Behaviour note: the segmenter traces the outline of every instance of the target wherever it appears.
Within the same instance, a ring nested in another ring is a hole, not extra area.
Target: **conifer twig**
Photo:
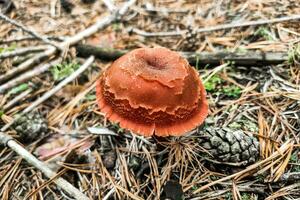
[[[12,24],[17,27],[33,36],[34,37],[38,38],[39,39],[45,43],[50,45],[54,47],[59,49],[60,47],[55,43],[51,41],[47,38],[41,35],[40,35],[34,31],[25,27],[25,26],[18,22],[12,19],[11,19],[2,13],[0,11],[0,19],[1,19]]]
[[[50,179],[58,175],[50,169],[46,164],[39,160],[35,157],[10,136],[4,133],[18,118],[16,118],[9,123],[2,127],[0,131],[0,143],[9,147],[28,162],[35,167],[40,170]],[[92,55],[82,66],[69,76],[62,81],[56,86],[50,90],[24,110],[23,109],[22,114],[26,114],[34,109],[41,103],[50,97],[58,91],[67,84],[73,80],[84,71],[92,64],[94,60],[94,58]],[[61,188],[65,191],[70,195],[78,199],[88,200],[89,198],[82,193],[76,188],[67,181],[62,178],[57,178],[54,182]]]

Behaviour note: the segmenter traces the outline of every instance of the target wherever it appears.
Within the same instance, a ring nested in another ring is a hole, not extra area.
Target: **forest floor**
[[[115,6],[108,1],[67,0],[55,1],[13,1],[13,6],[6,10],[11,1],[0,1],[0,129],[0,140],[0,199],[74,199],[75,195],[57,182],[59,176],[67,181],[90,199],[162,199],[166,198],[181,199],[240,199],[244,200],[265,199],[300,199],[300,193],[300,51],[299,0],[250,0],[246,1],[230,0],[192,0],[188,1],[162,0],[143,0],[135,2],[124,14],[114,15],[115,11],[124,5],[124,1],[114,1]],[[226,163],[209,156],[200,143],[202,126],[182,137],[146,138],[133,134],[106,120],[96,104],[95,84],[101,72],[125,51],[141,47],[150,47],[161,46],[186,54],[195,55],[192,64],[199,72],[206,88],[209,105],[209,115],[204,126],[213,128],[224,127],[234,130],[240,130],[259,141],[259,155],[254,163]],[[24,158],[24,149],[48,165],[37,166]],[[80,53],[79,45],[90,45],[103,51],[93,57],[84,50]],[[45,174],[45,166],[55,172],[55,177]],[[15,144],[9,136],[20,142]],[[97,29],[90,29],[97,24]],[[22,27],[15,25],[17,21]],[[69,78],[69,82],[62,82]]]

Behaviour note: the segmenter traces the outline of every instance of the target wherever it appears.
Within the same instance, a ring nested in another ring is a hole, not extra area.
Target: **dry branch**
[[[46,164],[40,161],[31,154],[19,144],[14,140],[9,140],[7,144],[8,148],[9,147],[18,154],[22,156],[25,160],[35,167],[40,170],[50,179],[57,176],[57,174],[50,169]],[[58,178],[53,181],[53,182],[57,183],[56,184],[70,195],[76,199],[81,200],[88,200],[90,199],[71,184],[69,182],[62,178]],[[0,133],[0,139],[2,136],[1,135]]]
[[[24,41],[29,40],[37,40],[37,38],[32,36],[21,36],[23,37],[12,38],[10,39],[0,40],[0,44],[4,44],[15,43]],[[50,39],[53,40],[61,41],[65,40],[65,37],[61,36],[43,36],[45,37],[50,40]]]
[[[35,47],[29,47],[19,48],[14,51],[9,52],[5,52],[1,54],[0,55],[0,59],[3,59],[16,56],[21,56],[31,53],[39,52],[44,50],[47,49],[47,46],[37,46]]]
[[[49,98],[54,94],[64,87],[67,84],[73,80],[90,66],[94,60],[94,58],[92,55],[81,67],[65,79],[62,81],[56,86],[50,90],[41,97],[35,101],[28,107],[21,112],[21,114],[25,114],[30,112],[34,109],[40,104]],[[3,132],[7,130],[14,122],[17,119],[14,119],[14,120],[4,126],[0,131]],[[1,142],[5,144],[3,141],[0,141]]]
[[[34,37],[38,38],[39,39],[45,43],[50,45],[56,48],[59,48],[56,43],[55,43],[51,41],[47,38],[41,35],[40,35],[34,31],[25,27],[25,26],[14,20],[9,18],[5,15],[0,12],[0,19],[1,19],[12,24],[17,27],[33,36]]]
[[[115,12],[108,16],[100,20],[93,25],[79,33],[67,39],[63,42],[59,44],[60,49],[64,49],[76,44],[76,43],[89,36],[95,33],[101,29],[105,28],[110,24],[115,21],[120,19],[127,11],[130,6],[134,4],[136,0],[131,0],[126,3],[123,6],[118,12]],[[38,64],[42,61],[50,57],[56,53],[57,49],[53,47],[50,47],[45,51],[39,54],[28,60],[16,67],[2,75],[0,75],[0,83],[11,78],[17,74],[22,72],[26,70],[32,66],[36,64]],[[7,86],[3,87],[7,89]],[[0,90],[0,93],[4,91]]]
[[[116,7],[112,2],[113,1],[107,0],[102,0],[103,2],[106,6],[110,12],[115,12],[117,8]]]
[[[1,85],[0,86],[0,94],[3,93],[4,93],[4,91],[24,82],[31,79],[33,77],[46,71],[51,67],[54,65],[59,64],[62,60],[62,58],[59,58],[46,64],[44,64],[44,63],[36,67],[32,70],[24,73],[20,76],[16,77],[16,78],[5,83]]]
[[[16,104],[25,97],[32,92],[32,89],[30,88],[26,90],[18,95],[3,106],[3,111],[6,111],[14,105]]]
[[[105,28],[109,25],[114,21],[119,20],[126,12],[130,6],[134,4],[136,0],[130,0],[121,7],[119,11],[115,12],[108,16],[98,21],[93,25],[89,27],[81,32],[67,39],[63,42],[59,44],[59,48],[61,49],[65,49],[75,44],[85,38],[95,33],[101,29]],[[32,66],[36,64],[38,64],[42,61],[54,55],[57,51],[57,49],[53,47],[49,47],[46,51],[39,54],[30,59],[2,75],[0,75],[0,83],[13,77],[13,76],[26,70]]]
[[[58,175],[50,169],[47,165],[40,161],[31,154],[24,148],[20,145],[10,136],[3,133],[13,124],[16,119],[15,119],[10,123],[9,123],[1,129],[0,136],[0,142],[4,145],[6,145],[12,149],[29,163],[35,167],[40,170],[50,179]],[[24,110],[21,113],[24,114],[29,112],[36,108],[39,104],[43,102],[54,94],[67,84],[73,80],[84,71],[92,64],[94,60],[94,58],[92,55],[81,67],[68,77],[62,81],[56,86],[50,90]],[[61,178],[57,178],[54,182],[61,188],[69,194],[77,199],[89,199],[85,195],[67,181]]]
[[[237,52],[198,52],[200,53],[192,52],[182,52],[182,55],[187,58],[190,63],[194,65],[197,63],[203,65],[207,64],[216,65],[220,64],[221,61],[230,61],[234,62],[239,65],[247,65],[278,64],[283,62],[288,59],[288,54],[284,52],[272,52],[252,51],[248,51],[243,53]],[[118,58],[130,50],[124,50],[110,49],[89,45],[80,44],[76,46],[76,49],[79,57],[87,57],[93,55],[97,58],[110,61]]]
[[[240,23],[242,22],[235,23],[223,24],[215,26],[203,28],[199,28],[194,31],[197,33],[202,33],[215,31],[224,30],[228,29],[245,27],[262,25],[276,23],[284,22],[287,21],[298,20],[300,19],[300,15],[294,15],[290,16],[286,16],[267,20],[263,20],[251,21]],[[155,33],[150,32],[146,32],[146,31],[135,28],[130,28],[129,31],[145,37],[157,37],[176,36],[180,36],[185,34],[189,31],[187,30],[176,31],[166,32],[153,32]]]
[[[50,47],[45,51],[38,54],[24,62],[2,75],[0,75],[0,83],[9,79],[15,75],[24,71],[33,65],[38,64],[44,60],[50,57],[56,52],[56,48],[52,47]]]
[[[244,53],[238,52],[200,52],[202,53],[185,52],[181,53],[188,59],[190,63],[196,64],[198,60],[199,65],[200,64],[207,64],[216,65],[220,64],[220,61],[231,61],[238,65],[259,65],[278,64],[287,61],[289,55],[285,52],[273,52],[253,51],[248,51]]]

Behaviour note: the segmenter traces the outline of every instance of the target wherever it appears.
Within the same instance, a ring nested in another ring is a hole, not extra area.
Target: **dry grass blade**
[[[84,90],[78,94],[66,105],[58,110],[54,110],[49,114],[48,119],[51,126],[60,123],[58,124],[63,124],[65,123],[65,119],[72,114],[72,112],[75,106],[79,104],[77,103],[86,96],[89,92],[95,88],[96,84],[96,80],[93,80],[91,84]],[[84,107],[80,108],[83,109],[84,109]]]

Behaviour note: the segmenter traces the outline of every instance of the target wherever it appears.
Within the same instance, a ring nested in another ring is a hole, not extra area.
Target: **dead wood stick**
[[[0,44],[4,44],[15,43],[24,41],[29,40],[37,40],[37,38],[30,35],[31,36],[25,36],[14,38],[7,39],[1,40],[0,39]],[[65,40],[65,37],[61,36],[43,36],[45,37],[50,40],[50,39],[52,40],[61,41]]]
[[[208,64],[215,65],[219,65],[223,61],[231,61],[238,65],[247,65],[278,64],[283,62],[288,59],[288,53],[284,52],[272,52],[252,51],[248,51],[243,53],[237,52],[201,52],[197,53],[193,52],[181,52],[184,57],[188,59],[189,63],[193,65],[197,64],[202,65]],[[124,50],[110,49],[89,45],[80,44],[76,46],[76,49],[79,57],[87,57],[93,55],[98,58],[104,60],[111,61],[116,59],[128,52],[130,50]]]
[[[2,127],[0,134],[0,143],[9,147],[29,163],[44,173],[50,179],[58,175],[50,169],[47,165],[36,158],[16,141],[10,136],[4,133],[14,122],[17,118],[16,117],[13,121]],[[22,114],[24,114],[29,112],[36,108],[39,104],[43,102],[54,94],[67,84],[73,80],[84,71],[92,64],[94,60],[94,58],[92,55],[81,67],[69,76],[62,81],[56,86],[50,90],[24,110],[23,109]],[[75,198],[78,199],[88,200],[89,198],[82,193],[70,183],[62,178],[57,178],[54,182],[61,188],[70,195]]]
[[[288,182],[299,182],[300,180],[300,172],[291,172],[283,174],[279,180],[279,181]]]
[[[33,166],[43,172],[45,176],[46,176],[50,179],[57,176],[57,174],[50,169],[47,165],[39,160],[18,143],[14,140],[10,140],[7,144],[8,148],[9,147]],[[89,200],[89,198],[81,192],[70,183],[64,179],[62,178],[58,178],[53,181],[54,182],[62,189],[70,195],[76,199],[81,200]],[[0,137],[1,139],[1,134]]]
[[[34,109],[40,104],[46,100],[61,89],[63,87],[67,84],[73,80],[80,74],[90,66],[94,60],[94,56],[91,56],[81,67],[69,76],[62,81],[56,86],[50,90],[38,99],[25,109],[21,112],[21,114],[25,114],[30,112]],[[7,130],[17,119],[16,117],[14,120],[2,127],[0,131],[3,132]],[[3,143],[3,141],[0,141],[1,142]]]
[[[90,36],[100,30],[105,28],[113,22],[120,19],[127,11],[131,5],[132,5],[137,1],[135,0],[130,0],[121,7],[119,11],[115,12],[108,16],[103,18],[102,19],[98,21],[93,25],[73,36],[69,38],[68,38],[63,42],[59,44],[59,48],[65,49],[69,47],[70,46],[74,45],[83,39]],[[32,66],[39,63],[47,58],[48,58],[54,55],[57,51],[57,49],[51,46],[51,47],[46,50],[46,51],[39,54],[28,60],[4,74],[0,76],[0,82],[2,82],[11,78],[15,75],[26,70]]]
[[[56,48],[52,47],[51,47],[46,50],[46,51],[39,53],[33,57],[27,60],[16,67],[14,68],[2,75],[0,75],[0,83],[7,80],[11,78],[15,75],[24,71],[30,67],[36,64],[38,64],[46,59],[50,57],[56,52]]]
[[[34,37],[38,38],[39,39],[45,43],[50,45],[56,48],[60,48],[57,44],[51,41],[47,38],[41,35],[40,35],[34,31],[25,27],[25,26],[18,22],[12,19],[11,19],[5,15],[0,12],[0,19],[1,19],[12,24],[17,27],[33,36]]]
[[[103,2],[106,6],[110,12],[115,12],[117,8],[116,7],[113,3],[112,1],[108,0],[102,0]]]
[[[91,56],[89,55],[93,55],[97,58],[108,61],[112,61],[115,60],[123,55],[129,51],[130,50],[123,50],[113,49],[103,48],[91,45],[79,44],[80,45],[76,45],[77,56],[85,58]]]
[[[300,15],[294,15],[290,16],[286,16],[278,18],[270,19],[266,20],[262,20],[243,22],[233,23],[217,25],[216,26],[201,28],[196,29],[195,32],[200,33],[210,32],[215,31],[230,29],[235,28],[245,27],[263,25],[267,24],[278,23],[286,21],[298,20],[300,19]],[[153,32],[155,33],[150,32],[146,32],[146,31],[135,28],[130,28],[129,31],[145,37],[157,37],[176,36],[180,36],[185,34],[189,31],[187,30],[176,31],[164,32]]]
[[[15,97],[6,104],[3,107],[3,111],[7,111],[10,108],[16,104],[25,97],[33,91],[32,88],[30,88],[26,90]]]
[[[46,71],[51,67],[55,65],[60,63],[62,60],[62,58],[59,58],[55,60],[45,64],[46,63],[43,63],[33,69],[34,70],[28,71],[26,72],[21,75],[16,77],[16,78],[9,81],[8,81],[0,86],[0,94],[13,87],[26,81],[31,79],[33,77]]]
[[[3,59],[16,56],[20,56],[25,55],[31,53],[39,52],[44,50],[47,49],[47,46],[36,46],[32,47],[29,47],[19,48],[13,51],[1,53],[0,55],[0,59]]]

